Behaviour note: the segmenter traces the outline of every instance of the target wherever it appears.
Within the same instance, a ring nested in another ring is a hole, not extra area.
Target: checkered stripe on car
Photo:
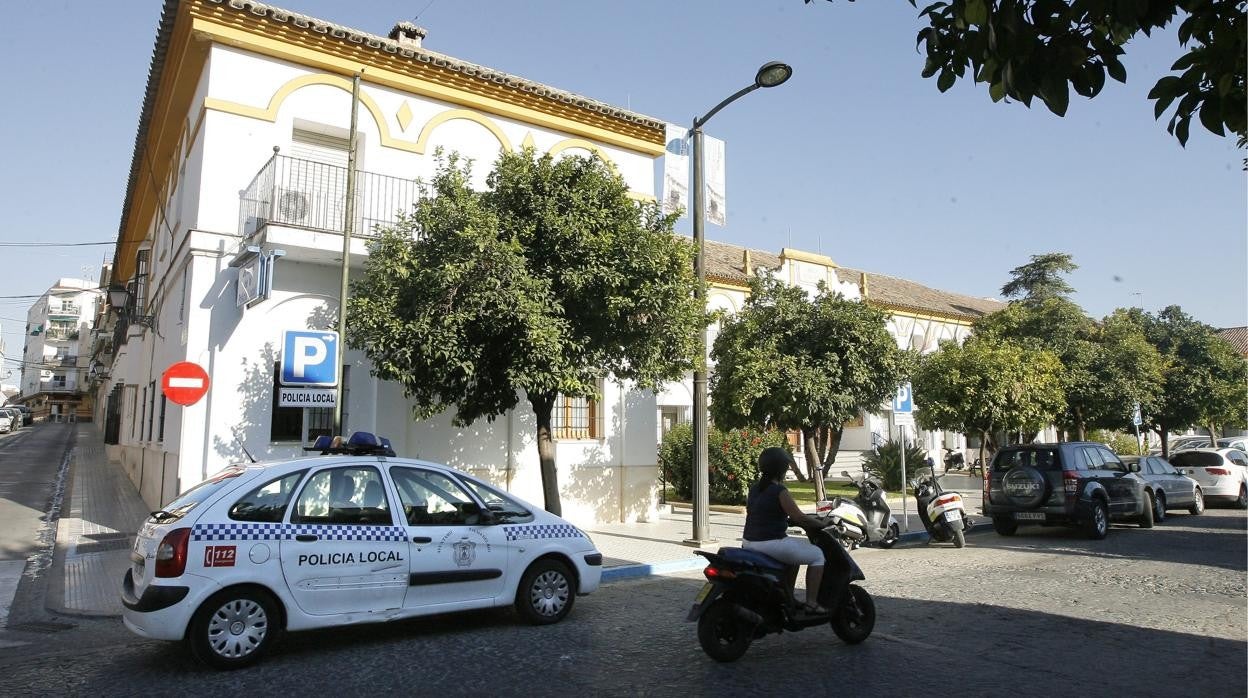
[[[505,526],[507,540],[532,539],[575,538],[584,537],[580,530],[569,524],[534,524],[530,525]]]
[[[192,530],[192,541],[229,541],[252,540],[278,540],[290,537],[290,527],[284,524],[276,523],[224,523],[220,524],[196,524]]]
[[[402,528],[389,526],[264,524],[260,523],[229,523],[225,524],[197,524],[192,531],[192,540],[201,541],[289,540],[298,535],[316,535],[322,540],[365,541],[382,541],[397,542],[406,540],[406,531]]]
[[[368,526],[331,524],[323,525],[304,525],[290,525],[292,535],[309,534],[317,535],[321,540],[366,541],[406,541],[406,531],[402,528],[387,526]]]

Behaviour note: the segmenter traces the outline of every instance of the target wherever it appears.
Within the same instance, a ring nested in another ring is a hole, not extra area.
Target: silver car
[[[1154,522],[1164,521],[1167,510],[1184,509],[1194,515],[1201,514],[1205,509],[1203,491],[1197,481],[1181,472],[1160,456],[1122,456],[1123,463],[1137,463],[1139,467],[1138,476],[1145,480],[1153,493]]]
[[[22,425],[22,417],[20,412],[7,408],[0,408],[0,433],[6,433],[16,429]]]

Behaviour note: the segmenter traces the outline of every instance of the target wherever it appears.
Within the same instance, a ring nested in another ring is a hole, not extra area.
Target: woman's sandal
[[[828,614],[828,610],[816,603],[808,602],[801,604],[800,608],[803,613],[807,615],[824,615]]]

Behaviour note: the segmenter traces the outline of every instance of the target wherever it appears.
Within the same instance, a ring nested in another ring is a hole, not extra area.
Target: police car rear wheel
[[[201,606],[192,620],[188,640],[193,655],[200,661],[215,668],[226,669],[243,667],[258,661],[271,644],[278,631],[276,606],[269,595],[258,590],[239,589],[224,591],[212,597]]]
[[[516,605],[518,613],[528,622],[534,624],[551,624],[562,620],[571,610],[575,597],[571,573],[566,565],[556,560],[547,559],[538,561],[529,567],[522,579],[517,592]]]

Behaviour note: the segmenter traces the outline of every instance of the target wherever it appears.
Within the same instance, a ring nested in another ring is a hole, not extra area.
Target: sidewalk
[[[116,617],[121,615],[120,584],[129,564],[129,554],[137,528],[150,512],[118,463],[107,461],[99,425],[80,422],[75,447],[67,475],[66,500],[58,525],[47,603],[51,610],[70,615]],[[583,527],[604,556],[603,582],[697,569],[705,563],[684,540],[692,535],[692,511],[677,504],[652,523],[604,524]],[[709,534],[713,540],[705,549],[739,545],[745,517],[741,511],[709,511]],[[969,514],[979,524],[980,479],[955,474],[942,482],[946,487],[963,493]],[[914,510],[914,499],[909,497],[910,533],[903,535],[903,541],[915,542],[927,539]],[[896,516],[901,519],[900,500],[888,500]]]

